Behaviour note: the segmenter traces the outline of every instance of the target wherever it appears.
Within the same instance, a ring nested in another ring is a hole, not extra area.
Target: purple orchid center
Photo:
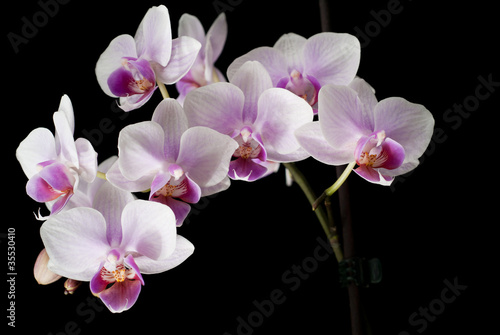
[[[102,265],[99,271],[96,273],[91,281],[91,290],[94,294],[98,294],[100,295],[111,289],[115,290],[118,288],[113,288],[116,284],[123,285],[128,285],[128,282],[138,280],[144,286],[144,281],[140,272],[131,254],[124,258],[118,250],[114,249],[108,253],[106,260]]]
[[[355,151],[356,162],[360,167],[362,166],[368,168],[376,168],[395,169],[401,166],[405,157],[404,149],[399,143],[387,137],[385,131],[381,130],[373,133],[369,136],[363,136],[358,142]]]
[[[151,66],[147,60],[128,57],[123,57],[121,64],[122,66],[113,72],[111,74],[108,79],[108,85],[112,93],[117,96],[122,97],[138,94],[144,94],[148,92],[152,89],[154,89],[155,83],[155,75]]]
[[[187,179],[183,170],[180,166],[175,164],[171,164],[168,169],[171,176],[170,180],[163,186],[153,194],[153,198],[157,198],[162,196],[167,197],[180,198],[188,192],[189,184]]]
[[[120,257],[120,253],[115,249],[114,249],[108,254],[107,261],[103,266],[100,271],[100,276],[103,281],[109,284],[118,283],[123,283],[126,279],[131,280],[140,279],[136,272],[133,268],[125,265],[124,259]]]
[[[230,164],[229,169],[229,177],[233,179],[242,179],[250,181],[256,180],[263,176],[267,172],[267,168],[263,164],[267,159],[267,154],[262,142],[262,140],[259,134],[253,132],[251,128],[245,125],[233,138],[239,145],[233,154],[233,159]]]
[[[278,82],[277,87],[284,88],[290,91],[300,97],[304,99],[309,105],[313,106],[317,103],[318,99],[318,93],[320,89],[320,85],[314,77],[310,76],[303,76],[302,73],[295,69],[290,73],[290,77],[283,78]]]
[[[90,284],[91,292],[95,295],[99,296],[109,309],[113,311],[121,311],[129,309],[133,305],[137,299],[144,281],[138,267],[130,253],[127,257],[123,257],[122,253],[116,249],[112,249],[108,254],[100,269],[95,274],[91,280]]]
[[[197,203],[200,199],[201,193],[200,187],[189,177],[187,172],[180,166],[174,163],[168,165],[167,171],[160,171],[153,181],[150,194],[149,200],[164,204],[171,208],[175,215],[177,224],[179,227],[190,212],[190,208],[189,204]]]
[[[245,127],[241,129],[241,130],[239,135],[234,138],[240,146],[234,151],[233,157],[245,159],[252,159],[257,158],[265,162],[265,151],[262,145],[252,137],[252,131],[250,127]]]

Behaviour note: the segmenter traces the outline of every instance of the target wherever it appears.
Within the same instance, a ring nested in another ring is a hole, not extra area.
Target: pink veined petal
[[[40,230],[41,237],[50,258],[48,267],[52,271],[64,277],[82,281],[90,281],[94,276],[98,266],[102,261],[109,249],[109,245],[106,238],[106,223],[104,217],[96,209],[80,207],[71,209],[50,217],[42,226]]]
[[[164,99],[158,105],[153,113],[152,120],[157,123],[163,128],[164,134],[164,156],[167,161],[176,161],[178,157],[180,144],[181,135],[188,129],[187,120],[183,110],[179,103],[174,99]]]
[[[254,61],[250,61],[243,64],[234,75],[231,80],[231,83],[239,87],[243,92],[245,97],[242,116],[243,123],[248,124],[254,123],[257,117],[257,109],[259,98],[264,91],[274,86],[268,73],[261,63]]]
[[[176,230],[174,213],[168,207],[154,202],[141,200],[136,200],[127,204],[123,210],[121,219],[122,223],[122,233],[123,235],[120,248],[129,252],[136,252],[152,259],[159,259],[168,257],[175,248],[175,240]]]
[[[166,84],[174,84],[187,74],[194,63],[202,44],[193,38],[186,36],[182,36],[173,40],[171,54],[168,64],[164,65],[153,63],[152,64],[154,70],[157,75],[158,80]]]
[[[206,127],[191,127],[182,134],[178,159],[177,164],[183,167],[193,181],[201,187],[207,187],[212,186],[220,182],[227,175],[229,167],[229,162],[233,153],[237,149],[238,145],[233,139],[214,130]]]
[[[202,51],[205,44],[205,31],[201,23],[198,18],[190,14],[184,13],[179,20],[178,31],[178,36],[188,36],[194,38],[202,44]]]
[[[145,121],[125,127],[120,133],[118,141],[119,157],[118,163],[122,174],[126,178],[133,181],[148,175],[152,176],[163,164],[164,156],[164,132],[160,125],[152,121]]]
[[[353,161],[353,155],[352,150],[339,150],[331,146],[326,140],[322,134],[320,127],[319,122],[315,121],[314,122],[308,123],[302,126],[295,131],[295,135],[297,140],[301,146],[303,148],[313,157],[317,160],[325,164],[332,165],[341,165],[349,163]]]
[[[313,112],[311,107],[305,100],[286,90],[278,88],[271,88],[262,93],[258,102],[258,116],[255,122],[255,127],[261,135],[267,152],[267,160],[276,161],[274,153],[285,155],[298,150],[300,146],[295,137],[294,132],[301,126],[313,120]]]
[[[204,49],[203,61],[204,61],[203,67],[204,67],[203,75],[203,79],[208,85],[208,83],[212,83],[214,80],[214,64],[212,44],[210,42],[208,39]],[[198,59],[201,58],[199,54]]]
[[[191,210],[191,206],[187,203],[176,199],[171,197],[160,196],[156,198],[151,198],[151,201],[159,203],[168,206],[173,212],[175,216],[176,222],[177,227],[181,226]]]
[[[144,191],[150,188],[154,176],[148,174],[136,180],[132,181],[124,177],[120,170],[119,163],[119,158],[111,167],[107,173],[106,172],[106,177],[109,182],[116,187],[126,190],[130,192],[139,192]]]
[[[271,161],[266,161],[269,162],[273,162],[279,165],[279,163],[283,163],[296,162],[303,160],[311,156],[308,152],[303,149],[304,148],[299,147],[298,149],[292,152],[285,154],[273,153],[273,160]]]
[[[163,272],[171,269],[177,266],[185,261],[194,251],[194,245],[185,238],[181,236],[177,235],[176,240],[176,245],[175,250],[168,258],[161,260],[155,261],[145,257],[138,257],[134,260],[141,270],[142,274],[154,274]]]
[[[79,166],[78,173],[80,178],[89,183],[91,183],[95,180],[98,168],[97,163],[97,154],[94,149],[90,141],[84,138],[78,138],[75,142],[76,151],[80,167]]]
[[[374,88],[370,85],[364,80],[361,78],[357,77],[352,80],[352,82],[347,86],[356,91],[361,102],[368,107],[369,110],[374,110],[375,106],[377,105],[378,101],[376,97]]]
[[[114,313],[120,313],[129,309],[135,304],[140,293],[142,284],[140,280],[126,280],[122,282],[115,282],[110,288],[103,291],[99,294],[99,296],[103,302],[110,311]]]
[[[130,202],[134,200],[134,196],[131,193],[113,186],[111,183],[104,183],[97,192],[94,198],[92,207],[97,210],[102,214],[106,221],[106,235],[108,243],[111,247],[116,248],[120,245],[122,238],[122,232],[121,217],[124,207]]]
[[[37,128],[32,131],[29,134],[19,145],[16,151],[16,156],[24,172],[29,179],[40,171],[38,164],[45,161],[54,160],[57,158],[54,135],[46,128]]]
[[[139,56],[148,60],[156,63],[163,67],[167,65],[171,57],[172,45],[172,39],[170,18],[168,9],[163,5],[150,8],[139,25],[134,38],[137,46],[137,52]]]
[[[230,186],[230,179],[226,176],[221,182],[213,186],[200,188],[201,190],[201,197],[204,197],[227,190]]]
[[[243,125],[242,119],[243,108],[245,97],[242,91],[236,86],[229,83],[221,82],[198,88],[188,93],[184,102],[184,111],[188,120],[189,127],[198,126],[204,126],[215,130],[223,134],[230,134],[236,129],[240,129]]]
[[[367,136],[372,133],[374,128],[373,121],[373,111],[369,110],[361,101],[358,96],[356,91],[346,86],[326,85],[319,91],[318,112],[319,122],[323,135],[329,144],[338,150],[350,150],[354,152],[357,142],[361,136]]]
[[[276,86],[281,78],[289,76],[286,57],[283,53],[276,49],[271,47],[260,47],[251,51],[246,54],[235,59],[228,67],[227,74],[229,81],[232,82],[235,74],[247,61],[258,61],[264,66],[268,73],[274,86]]]
[[[111,41],[109,45],[99,58],[97,62],[95,70],[98,82],[102,90],[108,95],[112,97],[117,97],[111,91],[107,83],[109,77],[114,71],[122,66],[121,62],[123,57],[131,57],[138,58],[136,47],[136,44],[132,36],[123,34],[117,37]]]
[[[216,19],[211,26],[208,31],[206,37],[206,43],[211,43],[212,55],[212,62],[216,61],[220,55],[224,47],[226,41],[227,35],[227,25],[225,13],[221,13]]]
[[[288,73],[291,73],[292,70],[296,70],[300,72],[304,72],[304,61],[303,50],[307,41],[305,38],[301,36],[294,33],[288,33],[281,36],[275,44],[274,47],[275,49],[280,51],[286,58]]]
[[[77,169],[79,168],[79,163],[77,151],[71,127],[65,113],[61,112],[55,112],[53,115],[53,119],[55,127],[55,139],[56,151],[60,158],[70,163]]]
[[[74,134],[75,121],[74,116],[74,112],[72,104],[70,98],[66,94],[62,96],[58,110],[59,111],[65,114],[69,126],[72,134],[73,132]]]
[[[434,119],[431,113],[422,105],[411,103],[402,98],[393,97],[381,100],[374,109],[375,131],[384,130],[387,136],[400,144],[404,147],[407,161],[412,161],[418,159],[425,151],[432,137],[434,125]]]
[[[328,84],[347,85],[353,80],[358,70],[360,59],[360,44],[357,38],[350,34],[326,32],[317,34],[309,38],[303,47],[304,65],[304,72],[315,77],[322,85]]]

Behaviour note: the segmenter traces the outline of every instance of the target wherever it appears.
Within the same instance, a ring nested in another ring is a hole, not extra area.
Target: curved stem
[[[165,85],[159,81],[157,81],[157,84],[159,88],[163,98],[165,99],[170,98],[170,97],[167,90]]]
[[[220,82],[220,80],[216,72],[215,68],[214,66],[212,73],[212,79],[214,83]]]
[[[326,195],[329,196],[333,195],[342,185],[345,181],[353,169],[356,164],[356,160],[347,165],[345,169],[334,184],[325,190]]]
[[[338,178],[333,185],[326,189],[312,204],[313,210],[317,210],[315,209],[328,197],[329,197],[335,193],[346,180],[356,164],[356,162],[354,161],[347,165],[347,166],[342,173]]]
[[[339,262],[343,259],[343,255],[342,250],[340,247],[339,240],[334,223],[333,222],[333,218],[329,220],[327,215],[322,207],[319,207],[315,212],[318,219],[324,231],[335,254],[336,258]],[[310,185],[301,171],[297,168],[295,164],[291,163],[282,163],[288,170],[291,174],[294,180],[299,186],[303,192],[306,196],[308,200],[311,205],[315,202],[316,196]]]

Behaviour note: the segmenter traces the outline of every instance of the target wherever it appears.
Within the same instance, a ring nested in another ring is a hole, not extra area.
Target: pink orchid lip
[[[107,260],[101,263],[98,271],[92,279],[90,284],[91,292],[99,297],[112,312],[121,312],[127,310],[135,304],[144,283],[141,273],[131,253],[123,259],[121,252],[114,248],[108,253]]]
[[[143,286],[144,285],[144,281],[138,267],[130,253],[127,257],[123,258],[121,254],[117,249],[113,249],[108,253],[107,260],[102,263],[98,271],[91,280],[91,291],[95,294],[99,294],[105,290],[109,289],[111,285],[119,284],[129,280],[139,280]]]
[[[166,205],[171,208],[175,215],[176,219],[176,225],[180,226],[189,213],[190,209],[190,203],[196,203],[200,200],[201,194],[201,188],[191,179],[188,176],[178,164],[171,164],[168,169],[168,173],[159,172],[152,182],[149,198],[150,201],[158,202]]]
[[[385,131],[381,130],[373,133],[368,136],[361,137],[356,147],[354,154],[358,165],[370,168],[384,168],[389,170],[398,168],[403,163],[405,156],[404,148],[397,142],[387,137]]]
[[[354,170],[358,175],[371,182],[377,183],[381,182],[381,178],[384,178],[386,182],[390,182],[392,177],[383,175],[377,170],[380,168],[391,170],[395,169],[401,166],[405,158],[405,152],[403,147],[397,142],[386,136],[386,132],[382,130],[360,138],[356,147],[355,152],[356,163],[360,166]]]
[[[51,213],[54,214],[60,211],[69,200],[73,193],[73,187],[76,183],[76,179],[71,173],[65,164],[53,161],[49,161],[38,164],[41,168],[40,172],[29,179],[28,183],[26,185],[26,193],[37,202],[47,202],[56,200],[52,207]]]
[[[170,164],[168,168],[168,173],[159,172],[152,182],[149,199],[156,202],[160,198],[177,198],[189,203],[195,203],[199,201],[201,194],[199,190],[199,186],[192,180],[187,175],[182,168],[182,167],[176,164]]]
[[[258,159],[265,162],[267,158],[266,151],[263,145],[261,137],[258,133],[254,133],[251,127],[246,126],[241,129],[239,133],[235,132],[236,136],[233,137],[240,146],[234,151],[233,157],[241,158],[246,159]]]
[[[109,88],[114,95],[121,97],[125,97],[137,94],[145,94],[155,87],[155,74],[148,61],[144,59],[140,59],[129,57],[122,57],[122,66],[113,72],[112,72],[107,81]]]
[[[264,176],[268,169],[262,163],[266,162],[267,158],[267,154],[263,144],[261,136],[257,133],[254,133],[251,127],[245,125],[239,132],[235,131],[234,139],[240,145],[233,154],[233,159],[230,164],[228,176],[233,179],[244,179],[250,181],[256,180]]]

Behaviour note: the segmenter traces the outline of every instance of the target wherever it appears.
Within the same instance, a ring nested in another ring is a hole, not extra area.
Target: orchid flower
[[[236,59],[229,66],[227,72],[230,81],[240,67],[247,61],[252,60],[259,61],[270,74],[273,86],[287,89],[301,97],[309,103],[317,114],[318,93],[321,87],[327,84],[347,85],[354,79],[360,62],[360,43],[354,35],[326,32],[314,35],[308,39],[293,33],[285,34],[279,38],[273,47],[259,47]]]
[[[199,19],[194,16],[187,14],[183,14],[179,21],[178,35],[193,37],[201,43],[201,48],[195,61],[189,72],[180,80],[176,84],[179,95],[176,99],[183,105],[186,94],[196,88],[220,81],[226,81],[223,74],[213,65],[220,55],[224,46],[227,35],[227,26],[225,14],[221,13],[214,22],[208,31],[206,35]]]
[[[150,190],[149,199],[169,206],[174,211],[177,221],[179,227],[190,212],[190,205],[198,202],[201,196],[206,196],[226,189],[230,186],[227,176],[231,156],[237,147],[237,143],[230,138],[206,127],[197,127],[189,128],[182,107],[175,99],[164,99],[157,107],[153,114],[152,121],[147,121],[125,127],[120,133],[118,142],[119,154],[119,159],[106,175],[109,181],[118,187],[133,192]]]
[[[82,180],[80,181],[78,189],[74,193],[61,211],[61,212],[78,207],[92,207],[95,196],[100,188],[106,181],[100,178],[95,178],[90,184]],[[34,276],[37,282],[42,285],[50,284],[61,278],[61,277],[48,269],[49,256],[47,254],[45,249],[42,249],[37,258],[34,267]],[[113,156],[98,165],[98,170],[106,173],[113,163],[117,160],[118,156]],[[71,294],[78,286],[79,281],[75,281],[68,278],[64,285],[67,293]]]
[[[68,96],[64,95],[61,99],[58,111],[53,114],[53,119],[55,127],[55,136],[46,128],[38,128],[32,131],[19,145],[16,152],[16,156],[24,172],[29,179],[26,188],[27,194],[36,201],[46,203],[52,215],[58,213],[66,204],[78,188],[80,178],[86,182],[91,182],[95,179],[97,171],[97,154],[88,140],[83,138],[73,139],[74,127],[74,116],[72,104]],[[44,219],[40,215],[38,219]]]
[[[102,89],[108,96],[120,98],[120,106],[125,112],[138,108],[148,101],[157,87],[155,83],[173,84],[182,78],[188,71],[193,64],[202,45],[193,38],[182,36],[172,40],[169,12],[166,7],[162,5],[149,9],[139,26],[134,37],[125,34],[114,38],[96,63],[96,74],[98,82]]]
[[[311,107],[302,99],[284,89],[273,87],[270,77],[265,68],[258,62],[246,62],[232,77],[231,83],[216,83],[196,89],[188,94],[184,103],[185,112],[190,126],[205,126],[232,137],[238,143],[238,147],[233,153],[233,159],[230,164],[229,173],[229,178],[253,181],[263,177],[268,173],[268,166],[274,165],[268,161],[277,162],[288,162],[302,160],[309,156],[305,151],[301,149],[293,134],[296,129],[313,119],[313,113]]]
[[[360,176],[370,182],[383,185],[390,185],[394,177],[408,172],[416,167],[419,163],[418,159],[425,151],[430,141],[433,132],[434,120],[430,112],[422,105],[411,103],[404,99],[396,97],[388,98],[378,102],[372,89],[364,80],[357,78],[348,86],[327,85],[321,89],[319,96],[319,120],[305,125],[296,131],[297,139],[304,149],[310,153],[314,158],[326,164],[333,165],[349,164],[350,169],[358,165],[354,171]]]
[[[40,232],[49,258],[48,267],[53,273],[79,281],[89,282],[92,293],[100,298],[111,312],[121,312],[133,307],[144,284],[143,274],[152,274],[166,271],[180,264],[192,254],[194,247],[188,240],[176,234],[175,217],[171,209],[160,204],[142,200],[135,200],[130,193],[116,188],[109,183],[105,183],[96,195],[93,208],[83,207],[74,208],[49,218],[42,226]]]

